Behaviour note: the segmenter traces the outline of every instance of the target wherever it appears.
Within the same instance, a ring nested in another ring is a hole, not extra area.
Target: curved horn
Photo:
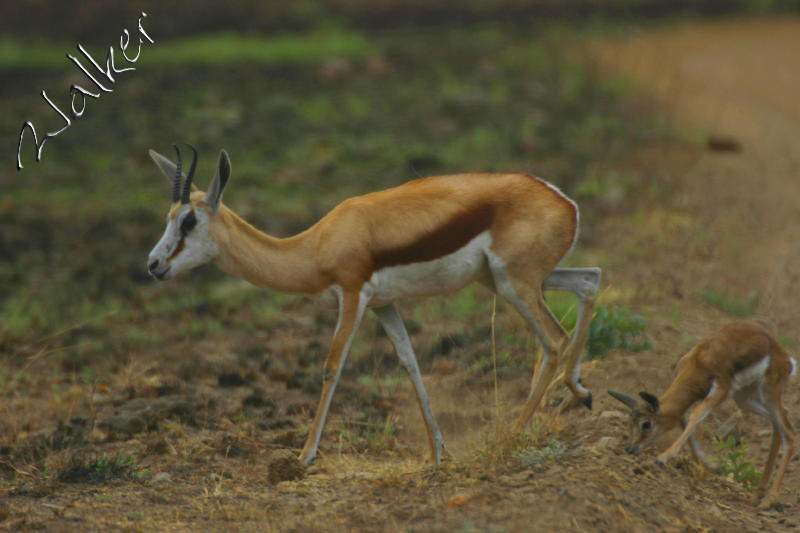
[[[192,145],[188,143],[184,143],[193,151],[193,160],[188,174],[183,186],[181,197],[181,204],[189,204],[189,197],[191,190],[191,185],[193,177],[195,172],[198,156],[196,148]]]
[[[613,397],[627,406],[632,410],[636,410],[638,406],[636,399],[626,394],[611,390],[608,390],[608,393]]]
[[[182,156],[178,147],[176,144],[171,145],[174,147],[177,154],[176,174],[173,180],[172,202],[175,203],[180,200],[180,195],[182,176]]]

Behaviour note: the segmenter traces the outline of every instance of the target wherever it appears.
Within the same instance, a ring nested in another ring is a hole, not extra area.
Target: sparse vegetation
[[[556,439],[550,439],[544,446],[538,447],[532,447],[522,450],[512,452],[512,457],[524,467],[528,468],[542,465],[547,462],[560,457],[566,453],[567,449],[566,444]]]
[[[141,480],[149,475],[149,469],[141,464],[139,459],[124,452],[118,452],[111,454],[102,453],[85,455],[78,453],[72,455],[67,463],[57,476],[59,481],[70,483],[87,483],[100,484],[114,481]]]
[[[748,450],[745,445],[737,441],[734,436],[727,436],[725,439],[716,439],[716,446],[720,468],[720,473],[726,475],[732,475],[734,480],[740,483],[749,490],[754,490],[761,478],[762,472],[751,459],[747,457]]]
[[[644,317],[630,312],[627,308],[598,306],[590,328],[589,339],[587,343],[587,357],[590,359],[603,357],[613,350],[624,350],[634,352],[642,351],[650,348],[650,342],[644,331],[646,321]]]
[[[711,286],[703,290],[700,294],[701,298],[709,305],[731,316],[744,318],[752,316],[758,308],[760,301],[760,295],[754,292],[749,295],[744,297],[730,294],[715,287]]]

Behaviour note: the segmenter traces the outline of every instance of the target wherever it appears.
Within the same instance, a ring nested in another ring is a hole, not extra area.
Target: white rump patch
[[[580,211],[577,203],[567,196],[560,188],[545,180],[536,176],[531,176],[552,190],[574,207],[576,227],[572,242],[569,249],[565,255],[565,257],[571,253],[577,243],[580,227]]]
[[[763,378],[767,371],[771,360],[770,356],[765,356],[762,360],[748,368],[745,369],[734,375],[733,386],[732,391],[735,392],[755,383]]]

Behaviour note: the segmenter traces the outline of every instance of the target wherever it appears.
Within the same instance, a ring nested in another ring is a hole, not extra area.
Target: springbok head
[[[152,149],[148,153],[172,186],[172,205],[166,217],[166,228],[161,238],[150,253],[147,262],[149,273],[159,280],[171,279],[196,267],[213,260],[219,255],[219,248],[209,233],[209,227],[220,205],[223,191],[231,172],[231,164],[227,154],[223,149],[220,153],[215,174],[209,186],[208,193],[201,192],[192,184],[197,162],[197,151],[193,146],[187,144],[193,153],[193,159],[187,176],[182,171],[183,159],[179,148],[173,144],[177,154],[177,165]]]
[[[638,454],[641,449],[651,445],[662,435],[673,427],[671,420],[663,416],[660,410],[659,399],[655,396],[646,392],[640,392],[640,396],[645,403],[641,404],[635,398],[620,392],[609,390],[610,395],[627,406],[630,410],[630,438],[625,451],[630,454]]]

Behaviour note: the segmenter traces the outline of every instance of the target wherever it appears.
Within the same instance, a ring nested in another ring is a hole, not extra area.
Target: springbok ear
[[[659,399],[655,396],[645,391],[639,393],[640,397],[646,402],[648,410],[654,413],[658,413],[660,406]]]
[[[221,201],[224,190],[231,173],[231,165],[229,157],[225,150],[221,150],[218,160],[217,168],[214,176],[210,184],[205,201],[213,212],[217,210]]]
[[[636,410],[638,406],[636,399],[626,394],[608,389],[608,393],[613,397],[627,406],[632,410]]]
[[[166,157],[152,149],[149,149],[149,154],[153,161],[154,161],[170,184],[172,184],[176,171],[176,165]],[[185,174],[181,177],[185,179]]]
[[[160,169],[162,173],[171,185],[173,184],[173,180],[176,172],[176,164],[174,163],[166,157],[152,149],[150,149],[148,153],[152,159]],[[181,180],[183,181],[186,177],[185,172],[182,172]],[[193,191],[197,190],[193,183],[190,188]]]

